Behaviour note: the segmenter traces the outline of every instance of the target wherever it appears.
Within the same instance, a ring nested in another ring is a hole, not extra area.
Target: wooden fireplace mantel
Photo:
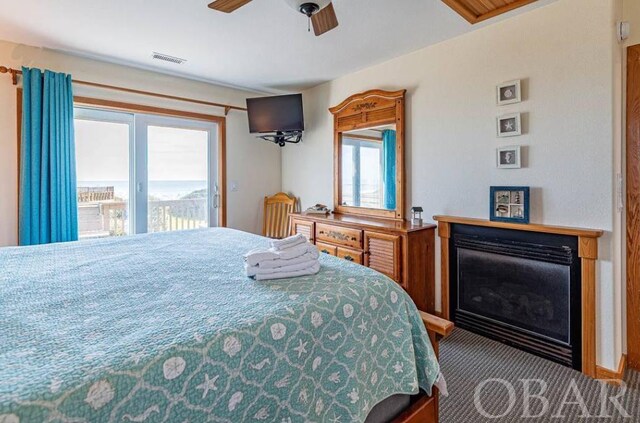
[[[575,236],[589,238],[600,238],[603,234],[602,230],[589,229],[570,227],[535,224],[523,224],[499,222],[490,221],[485,219],[459,217],[451,216],[443,216],[437,215],[432,218],[437,222],[459,224],[507,229],[553,234]]]
[[[571,236],[578,237],[578,255],[581,259],[582,313],[582,371],[585,375],[595,378],[597,374],[596,357],[596,264],[598,257],[598,240],[603,234],[603,230],[577,228],[536,224],[520,224],[497,222],[481,219],[450,216],[434,216],[433,219],[438,222],[438,234],[441,239],[441,317],[450,320],[449,301],[449,242],[452,224],[487,227],[532,232]]]

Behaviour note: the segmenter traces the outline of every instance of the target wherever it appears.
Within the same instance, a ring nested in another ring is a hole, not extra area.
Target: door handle
[[[214,209],[218,209],[219,207],[219,188],[217,183],[214,183],[214,193],[212,197],[212,206]]]

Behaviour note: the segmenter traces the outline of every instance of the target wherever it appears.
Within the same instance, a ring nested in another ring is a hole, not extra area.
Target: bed
[[[321,257],[322,270],[316,276],[259,283],[244,276],[242,254],[249,249],[267,245],[267,239],[231,229],[215,228],[29,247],[0,249],[0,423],[54,421],[215,422],[364,422],[377,405],[399,398],[407,403],[404,412],[393,421],[422,421],[416,418],[438,413],[434,384],[440,373],[436,355],[415,305],[399,286],[373,270],[331,257]]]

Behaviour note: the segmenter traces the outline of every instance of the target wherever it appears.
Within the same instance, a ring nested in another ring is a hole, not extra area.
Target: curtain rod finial
[[[0,66],[0,74],[10,73],[12,77],[12,81],[13,85],[17,85],[17,76],[19,72],[19,71],[16,70],[11,68],[8,68],[4,66]]]

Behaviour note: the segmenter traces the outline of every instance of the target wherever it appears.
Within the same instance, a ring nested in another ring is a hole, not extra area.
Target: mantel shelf
[[[603,234],[602,230],[557,226],[534,224],[522,224],[498,222],[491,221],[484,219],[437,215],[432,218],[438,222],[444,222],[454,224],[461,224],[473,226],[477,226],[498,228],[524,231],[573,236],[589,238],[600,238]]]

